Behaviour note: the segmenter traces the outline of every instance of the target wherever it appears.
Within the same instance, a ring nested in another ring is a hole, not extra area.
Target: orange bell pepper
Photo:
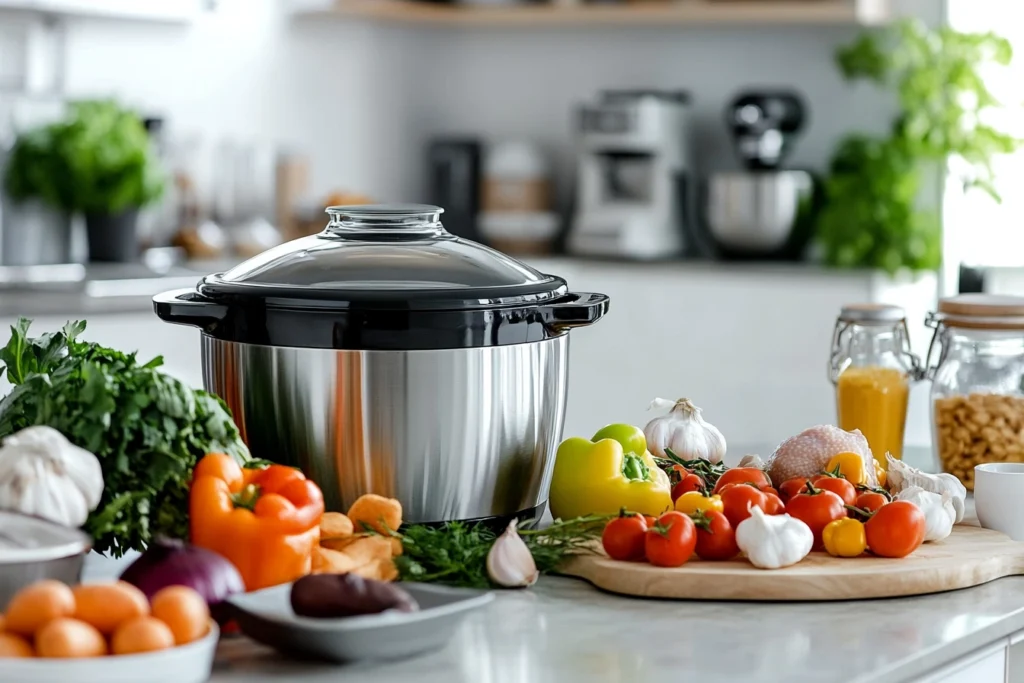
[[[190,528],[192,544],[219,553],[237,567],[248,592],[292,581],[310,572],[313,551],[319,540],[319,523],[325,508],[321,490],[297,469],[274,464],[264,469],[242,469],[232,457],[222,454],[209,454],[198,463],[194,471],[190,494]]]

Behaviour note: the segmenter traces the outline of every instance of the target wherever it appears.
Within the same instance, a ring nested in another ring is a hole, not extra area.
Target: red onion
[[[182,585],[192,588],[205,598],[215,619],[222,625],[231,618],[226,600],[231,594],[245,592],[244,583],[238,571],[230,561],[211,550],[189,545],[177,540],[159,538],[150,544],[146,551],[123,572],[120,578],[137,587],[150,598],[161,589],[173,585]]]

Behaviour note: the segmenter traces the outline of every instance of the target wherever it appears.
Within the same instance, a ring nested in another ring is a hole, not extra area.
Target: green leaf
[[[941,258],[941,225],[936,216],[920,211],[916,205],[922,167],[945,164],[953,156],[963,160],[968,170],[961,179],[966,187],[978,187],[998,200],[993,181],[992,158],[1018,150],[1023,141],[982,123],[984,110],[1000,105],[985,84],[981,71],[991,64],[1006,64],[1012,55],[1011,43],[991,33],[962,33],[946,27],[933,30],[918,20],[902,20],[884,28],[867,31],[836,52],[836,66],[847,79],[865,79],[894,89],[901,107],[887,136],[872,137],[855,134],[842,139],[833,155],[824,185],[824,201],[816,220],[815,235],[828,263],[838,267],[874,267],[893,273],[904,268],[927,270],[938,268]]]
[[[188,533],[187,494],[192,468],[207,452],[228,452],[244,463],[250,456],[223,402],[158,371],[159,361],[140,365],[135,356],[77,339],[85,323],[69,323],[59,332],[28,338],[28,321],[20,321],[12,330],[12,337],[0,353],[19,382],[0,403],[0,437],[32,425],[45,424],[54,427],[74,443],[96,454],[104,476],[104,491],[98,509],[92,513],[83,528],[93,536],[96,550],[118,556],[129,549],[143,550],[156,532],[184,538]]]

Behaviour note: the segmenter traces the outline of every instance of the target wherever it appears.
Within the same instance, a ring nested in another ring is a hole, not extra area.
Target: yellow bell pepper
[[[834,557],[856,557],[863,554],[867,546],[864,524],[856,519],[844,518],[833,521],[826,525],[822,533],[822,538],[826,551]]]
[[[660,469],[646,448],[646,440],[641,429],[628,425],[612,425],[599,431],[594,440],[576,437],[565,440],[558,448],[553,472],[549,504],[554,518],[566,519],[592,514],[618,514],[624,507],[627,511],[656,516],[672,508],[671,487],[668,475]]]
[[[700,491],[690,491],[680,496],[675,503],[675,510],[687,514],[691,514],[698,511],[704,512],[713,511],[724,512],[724,506],[720,495],[705,496]]]
[[[874,460],[874,469],[878,483],[879,487],[885,487],[887,482],[887,470],[878,460]]]
[[[855,486],[860,485],[866,485],[868,478],[868,473],[867,466],[863,459],[859,454],[850,452],[843,452],[832,457],[828,462],[825,468],[826,472],[833,473],[837,473],[846,479]],[[877,468],[877,461],[872,460]]]

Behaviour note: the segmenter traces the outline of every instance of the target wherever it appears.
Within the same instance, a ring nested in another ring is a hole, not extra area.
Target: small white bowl
[[[976,510],[979,521],[983,527],[999,531],[1018,541],[1024,541],[1024,463],[987,463],[975,466],[974,491]]]
[[[91,658],[57,659],[53,658],[0,658],[0,681],[22,683],[138,683],[143,680],[147,683],[203,683],[210,678],[219,637],[219,628],[211,621],[209,633],[200,640],[184,645],[155,652],[133,655],[113,655]]]

